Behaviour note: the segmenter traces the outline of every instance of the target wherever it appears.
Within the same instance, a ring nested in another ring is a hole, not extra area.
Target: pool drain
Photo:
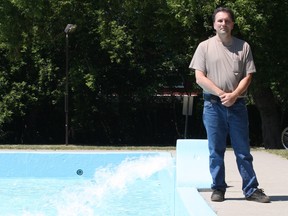
[[[76,171],[77,175],[81,176],[83,174],[83,170],[81,169],[79,169]]]

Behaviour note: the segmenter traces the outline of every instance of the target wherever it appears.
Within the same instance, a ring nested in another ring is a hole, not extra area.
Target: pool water
[[[104,163],[100,166],[95,167],[94,174],[92,177],[85,176],[85,170],[78,169],[76,177],[62,177],[58,178],[36,177],[25,176],[16,178],[11,176],[0,179],[0,203],[1,215],[6,216],[14,215],[33,216],[48,216],[52,215],[71,216],[145,216],[170,216],[174,215],[174,208],[173,204],[174,200],[174,164],[173,160],[170,156],[158,154],[136,155],[128,155],[118,163]]]

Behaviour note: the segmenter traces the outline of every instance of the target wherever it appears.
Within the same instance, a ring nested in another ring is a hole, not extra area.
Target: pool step
[[[203,189],[210,188],[212,181],[211,176],[209,170],[209,159],[208,140],[202,139],[178,139],[176,146],[176,186],[181,187],[194,187],[198,189]]]
[[[198,190],[203,190],[210,189],[212,181],[211,176],[209,170],[209,159],[208,140],[198,139],[178,139],[176,146],[176,185],[175,212],[175,216],[216,216],[216,214],[210,207],[200,194]]]
[[[177,191],[179,197],[176,197],[176,198],[178,205],[175,206],[175,215],[178,216],[217,216],[216,214],[210,207],[204,199],[199,193],[197,189],[192,187],[179,187],[178,186]]]

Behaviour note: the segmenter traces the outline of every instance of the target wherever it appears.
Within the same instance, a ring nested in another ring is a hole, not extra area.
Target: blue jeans
[[[244,99],[239,99],[230,107],[226,107],[222,105],[220,101],[214,100],[204,101],[203,120],[206,129],[210,154],[210,171],[213,182],[211,186],[212,189],[218,189],[226,191],[227,185],[225,181],[225,173],[224,156],[226,149],[227,134],[230,135],[231,144],[233,148],[239,172],[242,178],[242,186],[243,194],[247,197],[252,195],[259,185],[252,164],[253,158],[250,153],[248,115],[246,104]]]

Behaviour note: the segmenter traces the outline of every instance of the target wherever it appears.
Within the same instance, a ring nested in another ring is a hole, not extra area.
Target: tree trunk
[[[262,124],[262,133],[263,141],[265,149],[277,149],[282,148],[281,141],[281,123],[280,119],[279,110],[275,101],[272,90],[269,88],[257,88],[260,89],[255,91],[252,93],[256,105],[259,110],[261,116]]]

